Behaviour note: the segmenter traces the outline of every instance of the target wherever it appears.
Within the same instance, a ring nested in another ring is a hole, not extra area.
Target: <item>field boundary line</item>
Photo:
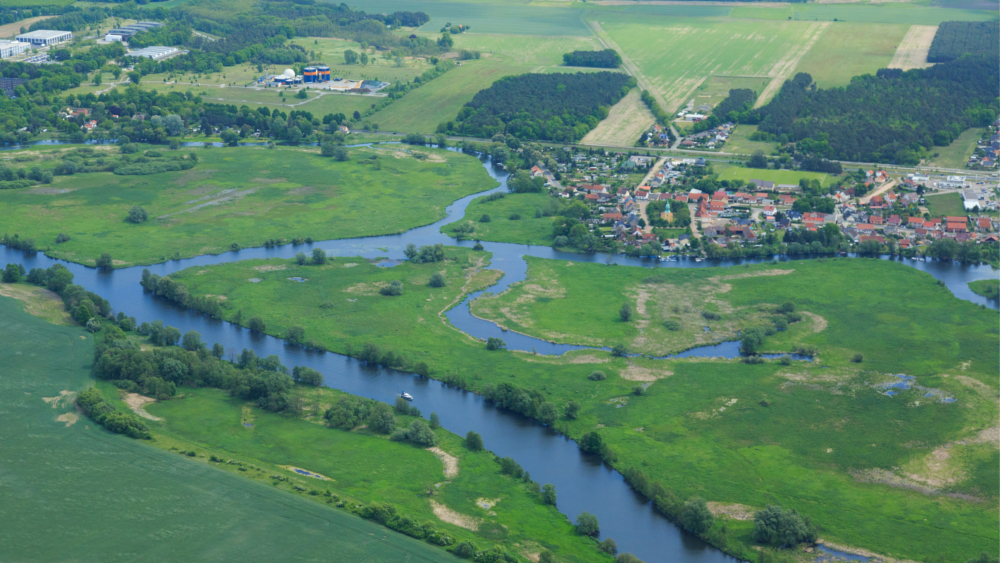
[[[808,32],[812,34],[806,41],[805,45],[797,52],[793,51],[778,61],[769,74],[774,77],[757,99],[754,108],[762,107],[779,91],[784,82],[789,79],[798,67],[799,63],[815,44],[826,29],[830,26],[832,22],[816,22],[819,24],[811,26]]]

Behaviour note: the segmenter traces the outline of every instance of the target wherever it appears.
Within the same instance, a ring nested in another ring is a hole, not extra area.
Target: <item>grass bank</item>
[[[441,219],[451,201],[496,185],[475,157],[431,148],[351,148],[351,161],[339,162],[320,156],[318,147],[194,149],[200,162],[190,170],[141,176],[121,176],[106,172],[55,177],[53,183],[25,189],[0,191],[0,214],[5,232],[35,239],[37,247],[51,256],[92,266],[101,253],[110,253],[117,267],[156,263],[172,258],[221,253],[233,247],[263,246],[267,240],[302,238],[320,240],[397,233]],[[59,163],[58,151],[27,150],[11,154],[27,160],[17,166],[49,168]],[[128,221],[129,210],[137,204],[146,210],[149,219],[137,225]],[[69,234],[69,242],[55,243],[58,233]],[[377,155],[381,168],[371,164]],[[112,154],[118,149],[98,147]]]
[[[536,217],[536,212],[546,208],[551,200],[547,194],[535,193],[522,193],[518,194],[505,194],[503,198],[497,199],[482,197],[475,199],[466,209],[465,216],[460,220],[442,227],[441,232],[455,237],[459,230],[466,230],[462,235],[467,239],[546,246],[551,246],[553,239],[553,223],[551,217]],[[482,222],[484,215],[489,217],[489,222]],[[473,228],[472,232],[468,232],[469,227]]]
[[[754,509],[777,503],[807,514],[821,526],[823,539],[901,558],[920,559],[945,554],[962,560],[996,547],[998,518],[989,433],[996,424],[997,331],[994,313],[955,298],[929,276],[899,264],[875,260],[820,260],[724,269],[656,270],[529,259],[529,280],[493,301],[506,304],[497,320],[539,337],[550,327],[562,327],[565,339],[681,349],[691,346],[707,310],[721,317],[707,323],[718,334],[773,321],[774,306],[793,301],[803,320],[765,339],[766,351],[785,351],[808,345],[819,349],[818,362],[744,364],[734,360],[615,358],[602,351],[582,351],[555,357],[486,349],[485,344],[458,333],[440,314],[466,292],[489,284],[488,256],[464,249],[447,249],[445,262],[379,268],[362,259],[339,259],[329,266],[298,266],[290,261],[250,261],[210,267],[207,275],[192,269],[174,275],[195,295],[225,295],[225,318],[261,316],[270,334],[280,336],[295,324],[330,350],[357,355],[366,342],[428,365],[431,376],[483,394],[503,382],[534,392],[558,407],[559,415],[549,423],[575,439],[597,430],[614,453],[614,466],[623,471],[635,468],[682,499],[696,494],[716,503],[720,515],[736,504]],[[750,558],[750,522],[732,518],[708,531],[713,542]],[[624,300],[638,312],[633,327],[623,326],[617,312]],[[382,296],[377,289],[395,280],[402,283],[402,296]],[[681,331],[655,328],[677,313],[682,319]],[[562,407],[571,400],[582,404],[577,418],[563,416]],[[899,373],[915,377],[908,389],[890,388]],[[448,281],[443,289],[426,285],[435,271]],[[898,287],[907,287],[907,299],[885,298]],[[596,369],[605,372],[604,380],[588,378]],[[292,276],[308,278],[304,284],[286,280]]]

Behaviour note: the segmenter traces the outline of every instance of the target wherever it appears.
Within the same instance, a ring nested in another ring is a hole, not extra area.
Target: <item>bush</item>
[[[416,145],[420,145],[422,146],[426,144],[426,138],[422,134],[416,133],[410,133],[403,137],[402,142],[407,144]]]
[[[677,320],[673,319],[669,319],[663,323],[665,328],[670,331],[676,332],[682,330],[682,324]]]
[[[128,220],[133,223],[137,224],[145,221],[148,219],[148,215],[146,211],[139,205],[134,205],[130,210],[128,216]]]
[[[577,533],[583,535],[592,537],[598,535],[600,530],[598,521],[596,516],[586,512],[582,512],[577,518],[575,526]]]
[[[554,486],[550,484],[546,484],[542,486],[542,499],[545,504],[552,505],[557,505],[557,498],[556,491]]]
[[[756,327],[752,327],[742,331],[741,338],[740,352],[745,355],[756,355],[764,342],[765,334],[762,329]]]
[[[480,217],[479,222],[482,223],[487,223],[491,222],[491,218],[488,214],[484,214]]]
[[[466,435],[464,441],[466,447],[472,451],[478,452],[484,449],[483,441],[481,435],[473,431],[469,431]]]
[[[706,320],[712,321],[715,320],[721,320],[722,316],[716,313],[708,311],[702,312],[702,317]]]
[[[468,559],[474,557],[477,551],[477,547],[474,543],[467,541],[463,541],[455,546],[453,552],[457,557]]]
[[[575,420],[578,416],[581,406],[578,402],[574,401],[570,401],[565,404],[564,413],[567,419]]]
[[[248,323],[248,327],[251,331],[260,333],[264,333],[266,330],[266,324],[260,316],[254,316],[249,319]]]
[[[854,354],[851,361],[855,363],[862,363],[863,361],[863,354],[859,353],[855,353],[857,354]]]
[[[390,296],[398,296],[402,295],[403,291],[403,286],[401,282],[397,280],[394,280],[388,285],[381,287],[379,291],[381,295]]]
[[[506,348],[506,344],[502,339],[493,337],[489,337],[487,341],[487,350],[493,351],[497,350],[501,350]]]
[[[123,434],[136,439],[149,439],[151,436],[144,422],[137,415],[116,410],[113,405],[104,400],[103,396],[97,388],[92,387],[78,393],[76,403],[84,413],[96,422],[110,431]]]
[[[513,213],[509,216],[509,220],[515,221],[519,220],[523,217],[518,213]]]
[[[307,385],[318,386],[322,385],[323,379],[321,373],[311,368],[303,366],[296,366],[292,372],[292,378],[293,380]]]
[[[794,546],[804,542],[812,542],[816,540],[817,536],[816,530],[794,510],[785,510],[779,506],[770,505],[765,509],[755,513],[752,537],[754,542],[774,546]]]
[[[611,538],[607,538],[598,544],[598,549],[611,555],[615,555],[617,552],[617,545],[615,541]]]
[[[684,506],[679,515],[678,520],[685,529],[695,534],[701,535],[711,528],[714,522],[714,517],[708,508],[705,499],[698,497],[693,497],[684,503]]]
[[[430,278],[428,284],[429,286],[437,288],[445,287],[446,284],[444,276],[437,272],[435,272]]]
[[[602,381],[606,379],[606,375],[603,371],[597,370],[588,375],[588,379],[594,381]]]
[[[305,332],[303,327],[299,326],[292,326],[286,331],[285,341],[292,345],[301,345],[305,340]]]
[[[102,253],[96,262],[96,267],[99,269],[111,269],[113,266],[113,261],[109,253]]]
[[[394,441],[407,441],[423,447],[433,447],[436,443],[436,436],[429,426],[422,420],[414,420],[408,428],[397,428],[389,438]]]
[[[615,558],[615,563],[644,563],[639,558],[631,554],[627,553],[618,554]]]
[[[615,357],[624,357],[629,354],[629,350],[624,343],[617,343],[612,349],[612,355]]]
[[[326,264],[327,260],[327,256],[324,250],[319,248],[317,248],[312,251],[312,263],[315,265],[321,265]]]
[[[623,303],[619,310],[619,314],[620,318],[623,322],[629,322],[634,314],[633,309],[629,303]]]
[[[69,241],[70,240],[70,236],[66,234],[62,233],[59,233],[56,238],[56,242],[57,244]]]

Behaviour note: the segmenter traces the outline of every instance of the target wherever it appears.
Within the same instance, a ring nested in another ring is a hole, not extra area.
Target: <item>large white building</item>
[[[72,39],[72,33],[67,31],[45,30],[38,30],[18,35],[14,38],[20,42],[29,44],[35,46],[46,46],[68,41]]]
[[[128,52],[126,56],[138,58],[141,57],[158,60],[174,55],[180,52],[178,48],[165,46],[152,46]]]
[[[0,40],[0,59],[4,59],[21,54],[29,50],[30,46],[25,43],[14,41]]]

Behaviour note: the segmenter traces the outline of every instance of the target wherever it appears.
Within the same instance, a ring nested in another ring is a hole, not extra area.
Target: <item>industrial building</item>
[[[162,23],[156,22],[140,22],[128,25],[108,31],[104,39],[109,42],[120,41],[126,42],[132,37],[138,34],[163,25]]]
[[[21,54],[29,50],[30,46],[26,43],[15,41],[0,40],[0,59],[4,59]]]
[[[176,54],[180,52],[179,48],[164,46],[151,46],[145,48],[131,51],[126,54],[127,56],[137,58],[142,57],[156,60],[160,60]]]
[[[14,38],[19,42],[26,43],[35,46],[47,46],[71,40],[72,36],[72,32],[51,30],[37,30],[27,33],[18,35]]]
[[[303,70],[303,74],[302,78],[304,83],[315,83],[330,82],[330,68],[326,66],[317,66],[315,67],[307,67]]]

